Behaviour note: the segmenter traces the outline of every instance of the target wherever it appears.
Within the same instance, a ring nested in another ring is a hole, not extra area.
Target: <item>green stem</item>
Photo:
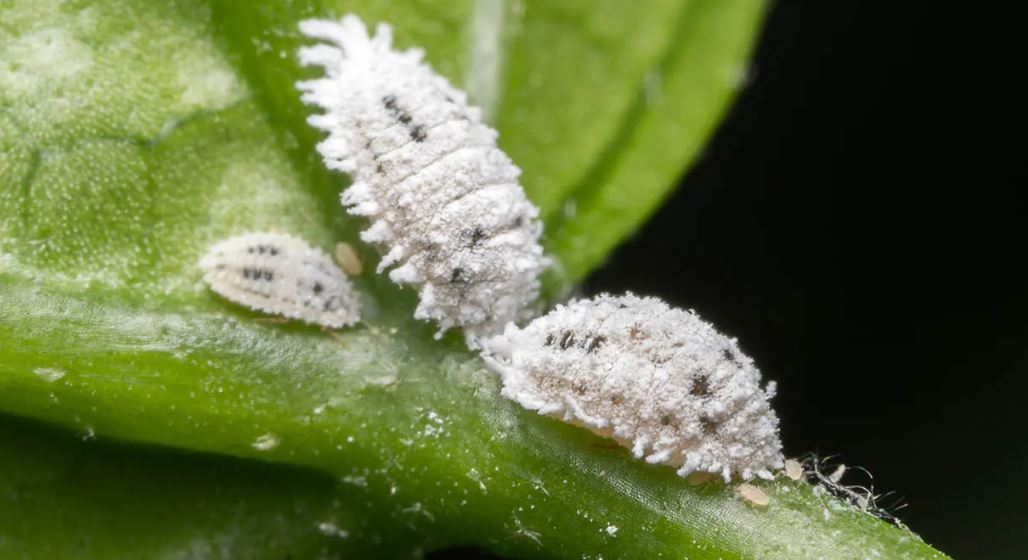
[[[321,472],[278,465],[75,437],[63,431],[16,418],[0,416],[0,557],[25,559],[74,558],[83,560],[133,557],[198,558],[375,558],[389,537],[402,534],[405,529],[370,516],[357,500],[340,499],[340,482]]]
[[[756,510],[735,498],[731,488],[721,485],[692,487],[666,467],[645,465],[587,432],[526,411],[500,397],[497,379],[453,339],[437,344],[425,331],[413,332],[406,317],[384,315],[377,322],[380,328],[349,331],[341,340],[308,328],[259,325],[205,312],[189,315],[156,308],[129,308],[101,293],[92,293],[88,303],[0,278],[7,285],[0,298],[0,411],[67,425],[105,437],[252,458],[315,469],[349,482],[349,498],[367,498],[370,516],[387,519],[410,532],[395,539],[415,551],[467,543],[522,557],[769,558],[945,558],[911,533],[886,524],[803,484],[784,480],[760,484],[772,498],[768,510]],[[389,324],[409,325],[391,335]]]

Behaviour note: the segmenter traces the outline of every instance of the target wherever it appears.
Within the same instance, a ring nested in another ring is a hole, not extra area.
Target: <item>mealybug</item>
[[[271,233],[250,233],[230,238],[214,245],[199,263],[205,281],[213,291],[230,300],[254,309],[283,316],[326,327],[335,328],[351,325],[359,320],[359,304],[348,280],[325,253],[290,235]]]
[[[308,119],[312,125],[329,133],[317,147],[329,168],[349,173],[354,183],[342,194],[342,201],[352,214],[370,217],[371,226],[362,233],[362,239],[388,248],[378,271],[397,265],[388,275],[396,283],[418,286],[420,299],[415,318],[438,321],[440,333],[452,327],[463,328],[472,347],[482,335],[498,333],[538,295],[538,276],[548,262],[538,241],[542,230],[537,208],[528,201],[518,182],[520,171],[496,145],[497,132],[481,122],[479,109],[467,105],[466,96],[422,61],[423,53],[419,48],[400,52],[391,47],[391,27],[380,23],[373,38],[358,17],[349,14],[339,21],[309,20],[300,23],[302,33],[325,43],[300,49],[300,63],[324,67],[325,78],[297,83],[304,101],[325,111]]]
[[[804,476],[804,472],[802,464],[798,461],[794,459],[787,459],[784,464],[784,470],[787,477],[795,481],[803,480]]]
[[[510,323],[503,334],[486,340],[484,358],[503,378],[502,394],[539,413],[554,416],[612,438],[648,462],[675,465],[682,477],[698,471],[719,474],[727,481],[734,475],[746,480],[753,477],[772,478],[771,470],[784,465],[778,430],[778,420],[768,401],[776,390],[773,382],[761,389],[760,374],[752,360],[740,351],[735,340],[722,335],[692,312],[673,308],[658,299],[628,295],[618,297],[605,295],[564,305],[520,328]]]
[[[737,494],[746,502],[753,507],[761,509],[766,508],[770,502],[770,498],[764,491],[757,487],[747,483],[741,483],[736,489]]]

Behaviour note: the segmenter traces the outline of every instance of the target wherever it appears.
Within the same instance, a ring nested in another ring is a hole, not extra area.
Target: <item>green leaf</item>
[[[357,2],[121,1],[0,0],[0,411],[124,442],[114,451],[58,442],[33,446],[25,437],[6,444],[3,470],[24,474],[66,468],[84,454],[100,489],[73,493],[62,476],[40,478],[17,523],[0,524],[0,555],[46,557],[75,543],[50,539],[36,507],[58,507],[97,516],[75,528],[96,541],[79,552],[103,556],[156,556],[170,547],[199,546],[198,556],[238,553],[268,555],[332,546],[312,533],[324,515],[337,515],[352,542],[331,551],[363,557],[360,550],[399,555],[466,543],[526,557],[659,556],[788,558],[826,556],[941,557],[914,537],[794,483],[767,483],[774,505],[767,511],[750,510],[724,486],[690,487],[666,468],[644,465],[586,432],[527,412],[500,397],[497,381],[456,337],[432,340],[433,326],[413,321],[414,295],[368,273],[356,281],[364,299],[365,323],[332,336],[300,325],[271,325],[211,295],[200,283],[195,260],[212,242],[244,230],[275,229],[296,233],[325,248],[340,240],[355,241],[362,221],[346,216],[337,200],[347,178],[325,171],[312,148],[320,136],[309,127],[292,83],[308,75],[296,66],[297,20],[354,11],[368,20],[393,22],[400,46],[423,45],[436,69],[467,88],[500,128],[502,145],[524,170],[524,186],[546,215],[548,246],[564,267],[548,284],[554,293],[586,274],[657,205],[710,130],[734,89],[763,6],[756,0],[533,1]],[[182,474],[159,466],[153,451],[129,444],[161,446],[279,464],[275,468],[233,461],[239,480],[200,461],[182,461]],[[139,539],[122,536],[143,529],[164,509],[184,512]],[[275,515],[298,500],[310,506],[286,523]],[[242,510],[253,522],[228,524],[220,512]],[[200,499],[210,487],[231,489],[209,503]],[[378,257],[363,245],[360,255],[371,264]],[[229,534],[238,548],[215,548]],[[158,495],[166,480],[175,496]],[[189,474],[216,469],[207,479]]]
[[[0,528],[0,556],[7,558],[113,558],[155,556],[174,558],[287,558],[342,557],[365,558],[373,556],[390,535],[402,534],[405,528],[368,516],[364,509],[348,507],[333,496],[344,483],[318,472],[225,458],[174,452],[77,438],[53,429],[5,418],[0,423]]]

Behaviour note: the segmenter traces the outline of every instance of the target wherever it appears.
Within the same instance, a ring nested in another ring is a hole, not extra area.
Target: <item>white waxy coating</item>
[[[329,168],[352,174],[353,184],[342,194],[342,201],[352,214],[370,217],[371,226],[362,233],[362,240],[383,245],[387,250],[378,271],[397,265],[388,275],[394,282],[417,286],[421,298],[414,317],[439,322],[441,332],[454,327],[463,328],[473,348],[481,336],[499,333],[507,322],[517,320],[539,291],[538,276],[548,263],[538,242],[542,229],[537,208],[528,201],[518,181],[520,171],[496,145],[497,132],[481,122],[480,110],[467,105],[466,96],[422,62],[423,51],[416,49],[400,52],[391,47],[391,27],[380,23],[373,38],[358,17],[349,14],[338,21],[308,20],[300,23],[302,33],[325,42],[300,50],[300,62],[324,67],[325,78],[298,83],[304,101],[325,110],[308,121],[329,134],[317,147]]]
[[[617,297],[605,295],[560,306],[521,329],[510,323],[503,334],[486,341],[485,361],[503,377],[502,394],[539,413],[553,416],[611,437],[648,462],[675,465],[681,477],[700,471],[720,474],[727,481],[734,475],[746,480],[753,477],[772,478],[771,470],[784,466],[777,418],[769,403],[775,389],[773,381],[762,390],[759,373],[752,360],[740,351],[735,340],[721,334],[691,311],[672,308],[659,299],[628,295]]]
[[[230,238],[214,245],[199,263],[205,281],[213,291],[232,301],[254,309],[326,327],[337,328],[354,324],[359,320],[359,304],[346,277],[324,252],[293,236],[275,233],[250,233]]]

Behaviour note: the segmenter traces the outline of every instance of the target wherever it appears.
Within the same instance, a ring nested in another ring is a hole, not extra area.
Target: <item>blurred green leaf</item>
[[[484,106],[501,131],[501,144],[524,170],[524,186],[546,215],[548,246],[562,265],[548,286],[557,293],[588,272],[657,205],[708,134],[737,86],[763,6],[758,0],[533,1],[371,2],[122,1],[0,0],[0,411],[126,442],[114,452],[58,443],[35,445],[8,428],[0,472],[12,472],[12,496],[29,487],[32,500],[9,500],[11,522],[0,524],[0,554],[43,558],[76,544],[50,538],[41,507],[61,508],[75,535],[93,535],[79,549],[97,556],[155,557],[168,552],[277,557],[283,551],[405,555],[456,544],[471,544],[528,557],[664,556],[789,558],[878,552],[893,559],[935,555],[915,538],[796,484],[768,484],[775,503],[767,513],[750,510],[725,487],[693,488],[665,468],[643,465],[581,430],[528,413],[499,397],[497,381],[453,334],[441,343],[431,340],[432,326],[412,321],[414,296],[369,273],[357,280],[365,306],[365,324],[333,336],[300,325],[262,325],[253,314],[213,297],[200,283],[195,259],[214,241],[247,230],[275,229],[293,232],[327,248],[339,240],[354,240],[363,223],[344,214],[337,200],[347,178],[325,171],[312,148],[320,135],[308,127],[292,83],[305,76],[295,62],[298,19],[352,12],[394,24],[399,46],[423,45],[431,62]],[[280,463],[274,468],[233,461],[232,472],[179,458],[182,472],[161,467],[147,448],[134,451],[129,442]],[[73,490],[65,474],[23,483],[17,473],[72,472],[83,454],[95,489]],[[314,532],[325,515],[337,515],[351,538],[336,547]],[[221,514],[239,510],[249,521],[233,523]],[[227,488],[216,501],[200,499],[210,489]],[[158,525],[161,511],[182,513]],[[362,257],[372,264],[378,256],[361,246]],[[176,495],[161,497],[165,482]]]
[[[346,492],[346,484],[319,472],[228,458],[168,451],[136,445],[119,445],[76,436],[3,416],[0,425],[0,507],[0,557],[7,558],[257,558],[371,557],[393,535],[404,529],[370,516],[335,497]]]

